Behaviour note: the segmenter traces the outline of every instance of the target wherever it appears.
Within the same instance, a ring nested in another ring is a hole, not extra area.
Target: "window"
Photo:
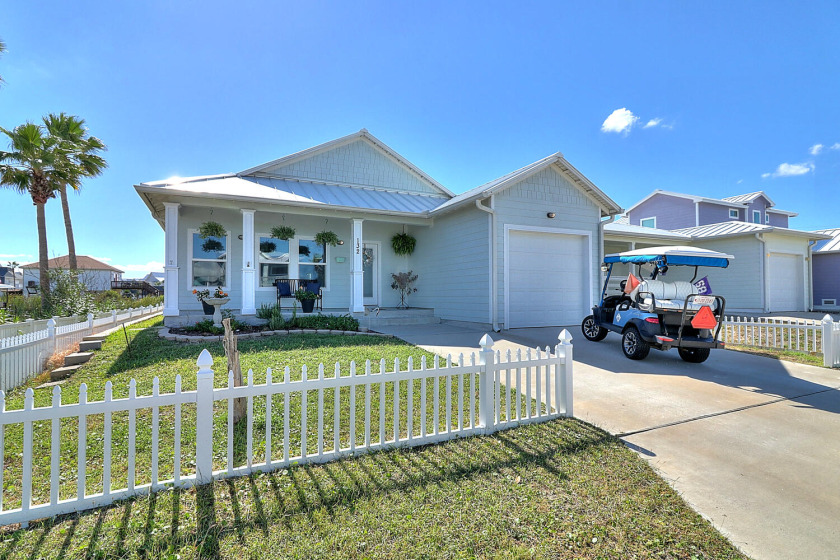
[[[729,218],[732,219],[739,219],[739,210],[737,209],[730,209],[729,212]]]
[[[656,217],[652,217],[650,218],[641,219],[640,223],[641,227],[652,228],[656,228]]]
[[[190,231],[191,241],[190,247],[191,253],[190,263],[191,287],[224,287],[228,284],[227,279],[227,253],[228,237],[215,237],[201,238],[197,232]]]
[[[770,216],[769,214],[765,212],[765,224],[769,224],[770,222]]]
[[[325,247],[317,244],[312,240],[299,239],[298,256],[298,273],[300,279],[307,279],[318,280],[322,287],[326,287],[327,271],[327,261],[328,255],[325,254]]]
[[[275,285],[277,279],[289,279],[290,249],[290,241],[273,238],[266,236],[259,236],[258,256],[259,272],[259,287],[271,287]]]
[[[760,224],[761,224],[761,212],[757,210],[753,210],[753,223]]]

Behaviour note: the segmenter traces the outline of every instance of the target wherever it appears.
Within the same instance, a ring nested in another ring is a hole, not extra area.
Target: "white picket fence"
[[[128,321],[157,313],[162,310],[162,306],[150,306],[115,311],[97,317],[90,313],[85,321],[58,324],[56,319],[46,320],[42,329],[22,334],[0,338],[0,390],[7,391],[24,383],[33,377],[41,373],[46,362],[53,353],[63,351],[78,343],[86,336],[100,332]]]
[[[828,314],[820,321],[805,319],[785,319],[774,317],[725,317],[719,338],[727,344],[732,344],[786,350],[793,350],[823,354],[825,367],[840,367],[840,323],[835,323]]]
[[[22,410],[5,410],[5,395],[0,391],[0,458],[6,471],[13,467],[4,459],[18,450],[4,448],[4,435],[14,427],[22,438],[19,496],[14,497],[12,508],[5,508],[0,491],[0,526],[102,506],[124,498],[172,486],[186,487],[224,478],[300,464],[330,461],[344,456],[399,446],[417,446],[572,415],[572,348],[570,335],[565,330],[553,352],[549,349],[505,354],[493,350],[493,341],[487,334],[481,341],[482,350],[453,365],[452,359],[415,362],[410,358],[404,368],[397,359],[389,371],[384,359],[358,369],[353,361],[342,373],[339,363],[328,377],[322,363],[312,378],[304,367],[294,381],[287,366],[279,380],[268,369],[265,384],[255,384],[253,370],[248,372],[246,385],[236,387],[229,373],[227,387],[214,388],[213,359],[205,348],[197,360],[196,390],[183,391],[180,375],[175,378],[174,392],[161,394],[158,377],[154,379],[151,395],[136,395],[136,382],[131,379],[127,398],[114,399],[111,382],[106,382],[103,401],[88,402],[86,384],[81,384],[78,403],[63,405],[61,387],[53,387],[52,406],[34,407],[33,390],[27,389]],[[33,424],[49,442],[50,467],[35,469],[41,477],[34,486],[41,499],[33,498],[33,462],[39,454],[33,453]],[[234,399],[246,399],[245,429],[233,425]],[[61,441],[75,441],[75,463],[61,454]],[[104,419],[92,429],[88,437],[88,425],[95,416]],[[127,484],[114,489],[112,472]],[[245,439],[245,452],[235,444],[236,434]],[[137,448],[138,435],[152,447]],[[114,431],[119,429],[118,450],[114,453]],[[182,450],[182,438],[196,443]],[[102,465],[101,471],[88,471],[90,465]],[[255,448],[255,427],[261,434]],[[224,419],[214,430],[214,418]],[[0,470],[0,490],[5,486]],[[88,493],[93,484],[98,492]]]

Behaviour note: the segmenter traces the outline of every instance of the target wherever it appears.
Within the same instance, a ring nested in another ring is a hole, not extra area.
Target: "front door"
[[[363,244],[362,260],[363,278],[363,287],[364,305],[370,305],[374,306],[379,305],[379,262],[378,258],[379,248],[379,244],[367,242]]]

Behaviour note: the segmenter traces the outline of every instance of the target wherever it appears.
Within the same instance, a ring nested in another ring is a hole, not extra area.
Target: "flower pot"
[[[314,309],[315,303],[316,300],[312,299],[300,300],[303,313],[312,313]]]
[[[210,304],[203,300],[201,300],[201,301],[205,315],[213,315],[215,310],[214,306]]]

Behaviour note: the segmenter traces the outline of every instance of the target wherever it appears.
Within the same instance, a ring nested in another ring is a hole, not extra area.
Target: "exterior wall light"
[[[342,240],[340,240],[336,243],[339,245],[344,245],[344,241]]]
[[[547,215],[548,218],[552,219],[556,217],[556,216],[555,212],[548,212]]]

